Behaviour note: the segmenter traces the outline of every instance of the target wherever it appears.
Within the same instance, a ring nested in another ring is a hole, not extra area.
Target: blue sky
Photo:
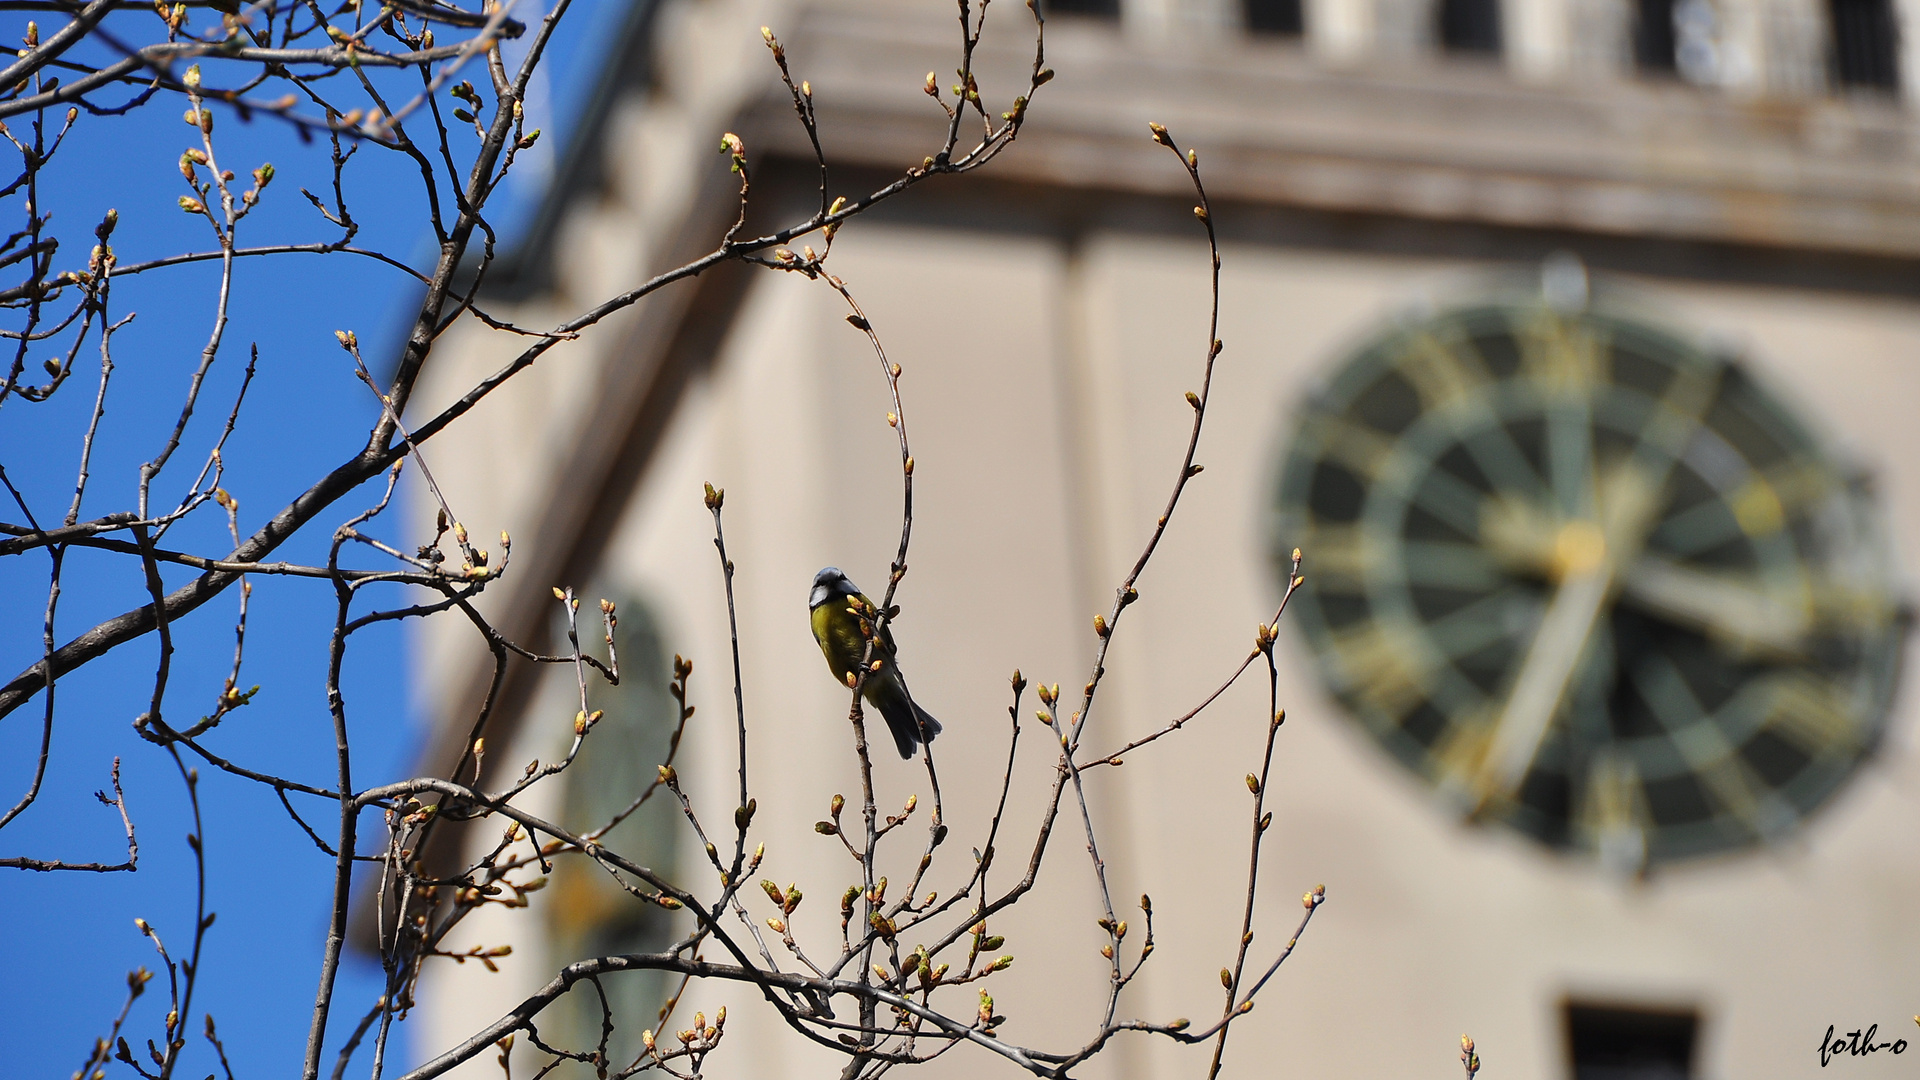
[[[59,682],[51,764],[40,800],[0,834],[0,855],[114,863],[125,855],[118,816],[92,799],[117,755],[141,847],[137,874],[0,873],[0,997],[18,1026],[6,1054],[11,1075],[70,1077],[122,1004],[127,971],[160,964],[133,919],[146,918],[179,956],[192,937],[193,874],[185,789],[169,757],[137,737],[130,722],[145,709],[158,652],[151,635]],[[371,363],[391,363],[418,297],[411,278],[370,260],[340,254],[279,256],[241,264],[223,346],[179,453],[154,485],[156,503],[176,503],[201,467],[238,390],[250,346],[259,346],[258,370],[224,459],[244,535],[363,443],[377,406],[335,341],[334,330],[354,329]],[[180,1076],[203,1077],[217,1067],[201,1035],[203,1011],[214,1014],[237,1077],[284,1076],[299,1069],[315,989],[333,865],[289,820],[270,790],[206,769],[200,771],[212,926]],[[215,247],[207,224],[180,211],[178,157],[197,135],[179,119],[185,101],[163,97],[123,118],[82,116],[43,177],[40,198],[62,243],[55,269],[83,268],[93,226],[110,207],[120,214],[113,245],[122,264]],[[137,315],[115,338],[113,372],[82,517],[132,506],[138,467],[163,444],[212,324],[218,264],[208,262],[117,281],[112,294],[113,316]],[[333,737],[323,694],[333,597],[326,583],[264,579],[253,591],[242,683],[262,690],[206,739],[215,751],[259,769],[332,785]],[[216,107],[215,145],[224,166],[240,174],[270,160],[278,172],[258,211],[241,223],[241,245],[331,241],[339,234],[299,193],[331,190],[327,142],[302,143],[286,125]],[[97,343],[88,343],[66,388],[45,405],[10,400],[0,407],[0,461],[42,523],[64,516],[99,371]],[[508,240],[528,215],[623,16],[625,4],[576,2],[529,108],[546,135],[492,218]],[[392,623],[353,637],[344,679],[359,787],[403,774],[421,737],[407,705],[404,634]],[[362,230],[355,242],[425,267],[432,252],[419,173],[403,156],[368,145],[348,165],[346,194]],[[231,590],[174,627],[177,650],[165,714],[180,726],[210,711],[231,661],[238,592]],[[137,563],[77,548],[69,552],[55,635],[62,641],[143,601]],[[49,557],[36,553],[0,560],[0,655],[9,676],[38,659]],[[10,806],[29,785],[44,703],[38,699],[0,721],[0,802]],[[370,487],[339,502],[277,557],[320,563],[332,528],[379,497]],[[349,1025],[381,992],[377,966],[355,956],[341,977],[334,1026]],[[134,1047],[159,1036],[167,1000],[161,971],[124,1030]],[[205,511],[168,536],[176,549],[225,553],[224,521]],[[151,14],[129,13],[107,23],[125,38],[144,40],[159,23]],[[298,805],[324,836],[333,817],[327,804],[310,798]],[[25,208],[18,193],[0,204],[0,228],[16,229]],[[0,20],[0,37],[19,42],[27,20],[13,13]],[[1,148],[0,182],[13,179],[18,156]],[[404,528],[393,511],[374,530],[391,538]],[[29,353],[29,371],[55,352],[51,341]],[[18,266],[0,269],[0,285],[21,277]],[[514,14],[531,22],[539,9],[523,2]],[[8,124],[23,139],[30,127],[22,116]],[[398,592],[371,600],[392,607]]]

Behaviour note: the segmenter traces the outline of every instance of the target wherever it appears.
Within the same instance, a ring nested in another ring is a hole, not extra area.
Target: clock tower
[[[1209,313],[1209,267],[1185,170],[1147,135],[1154,120],[1197,149],[1223,257],[1219,354],[1194,476],[1112,648],[1086,747],[1108,752],[1186,715],[1240,662],[1281,598],[1277,558],[1303,548],[1307,583],[1282,621],[1275,686],[1287,714],[1264,795],[1271,823],[1251,950],[1275,956],[1300,918],[1294,897],[1324,882],[1328,898],[1230,1046],[1221,1076],[1457,1077],[1460,1032],[1473,1033],[1489,1080],[1782,1080],[1828,1073],[1858,1080],[1910,1077],[1916,1051],[1833,1054],[1856,1030],[1890,1043],[1920,1009],[1920,711],[1900,673],[1920,532],[1920,125],[1906,103],[1920,32],[1892,33],[1920,0],[1045,0],[1047,82],[1010,150],[961,183],[929,182],[846,225],[828,262],[884,337],[913,434],[914,525],[897,623],[918,700],[946,726],[935,746],[953,851],[982,845],[1008,755],[1007,674],[1073,687],[1092,666],[1093,628],[1160,515],[1191,424]],[[615,332],[557,344],[433,450],[434,475],[471,528],[512,532],[515,571],[487,591],[502,632],[532,647],[554,634],[552,586],[618,601],[631,682],[605,708],[626,752],[604,755],[546,810],[582,825],[649,783],[683,704],[665,689],[676,653],[694,663],[676,772],[695,805],[737,805],[727,610],[702,483],[723,487],[764,877],[827,898],[847,888],[837,839],[813,831],[835,794],[860,790],[847,753],[846,692],[824,673],[808,621],[808,583],[828,564],[873,589],[898,550],[898,503],[847,493],[898,490],[893,400],[838,297],[799,276],[729,264],[638,303]],[[955,68],[954,0],[669,0],[641,4],[514,272],[489,274],[482,306],[506,324],[545,325],[706,253],[737,219],[739,183],[715,148],[723,131],[745,142],[755,216],[804,218],[821,200],[819,165],[757,30],[773,27],[817,117],[832,198],[882,188],[938,150],[949,127],[925,76]],[[1152,893],[1156,951],[1120,1011],[1158,1023],[1219,1008],[1219,969],[1239,950],[1249,771],[1271,719],[1266,684],[1237,686],[1147,754],[1088,772],[1089,809],[1116,897]],[[476,911],[441,948],[513,944],[497,975],[430,967],[421,1049],[438,1054],[587,954],[656,949],[679,925],[635,919],[605,876],[582,875],[536,894],[528,911]],[[1082,847],[1061,833],[1032,895],[993,924],[1019,962],[991,990],[1013,1038],[1081,1043],[1109,972]],[[680,1010],[731,1008],[717,1075],[816,1079],[845,1062],[793,1033],[754,996],[694,981]],[[579,692],[572,675],[513,663],[485,738],[498,768],[564,755]],[[450,622],[419,639],[421,697],[443,711],[424,761],[457,760],[491,684],[491,662]],[[525,348],[510,332],[461,327],[435,350],[415,407],[452,400]],[[983,100],[1008,103],[1032,83],[1025,7],[999,0],[972,60]],[[1085,1080],[1163,1080],[1206,1073],[1186,1047],[1131,1031],[1072,1074]],[[713,872],[678,814],[626,820],[622,843],[691,878]],[[1055,774],[1024,734],[999,849],[1033,828]],[[961,1045],[924,1068],[924,1080],[991,1076],[1004,1065]],[[678,983],[607,990],[636,1032]],[[595,996],[540,1037],[591,1048],[603,1014]],[[874,769],[888,806],[932,795],[906,770]]]

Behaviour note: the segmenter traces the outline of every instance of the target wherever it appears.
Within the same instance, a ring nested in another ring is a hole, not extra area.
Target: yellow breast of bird
[[[860,617],[849,611],[845,598],[835,598],[812,609],[811,618],[813,633],[833,673],[843,682],[859,663],[866,649],[866,641],[860,631]],[[876,645],[874,658],[883,660],[887,658],[884,640]]]

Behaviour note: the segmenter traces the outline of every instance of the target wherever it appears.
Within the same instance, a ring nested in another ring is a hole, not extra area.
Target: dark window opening
[[[1300,36],[1304,33],[1303,0],[1245,0],[1245,16],[1247,29],[1255,33],[1288,36]]]
[[[1633,43],[1637,68],[1643,72],[1671,74],[1676,72],[1676,41],[1673,0],[1637,0],[1635,11],[1636,18]]]
[[[592,677],[593,704],[605,710],[593,743],[566,772],[560,819],[570,830],[602,829],[650,787],[675,743],[679,704],[669,696],[669,666],[661,632],[638,597],[621,598],[616,643],[623,678],[617,688]],[[638,904],[611,878],[588,860],[562,860],[554,865],[547,911],[550,950],[561,963],[599,956],[660,951],[687,933],[687,919],[651,904]],[[603,1043],[615,1061],[631,1061],[644,1053],[638,1029],[650,1026],[677,985],[664,970],[632,971],[603,981],[602,994],[568,994],[541,1018],[541,1031],[568,1047],[589,1047],[602,1043],[603,999],[616,1017],[632,1018]],[[607,834],[609,845],[647,866],[674,866],[683,826],[676,803],[656,796],[641,805]],[[583,1066],[559,1075],[580,1080],[590,1075]],[[612,590],[593,589],[587,596],[622,595]],[[555,743],[556,755],[566,744]]]
[[[1119,18],[1119,0],[1045,0],[1044,6],[1048,14],[1062,14],[1083,15],[1107,18]]]
[[[1439,38],[1443,48],[1450,52],[1492,54],[1501,51],[1501,29],[1499,0],[1441,0],[1439,7]]]
[[[1898,84],[1897,53],[1897,32],[1891,0],[1829,0],[1833,45],[1832,66],[1835,82],[1844,86],[1894,90]]]
[[[1655,1010],[1592,1005],[1568,1002],[1564,1009],[1573,1080],[1686,1080],[1693,1076],[1693,1062],[1699,1018],[1693,1010]]]

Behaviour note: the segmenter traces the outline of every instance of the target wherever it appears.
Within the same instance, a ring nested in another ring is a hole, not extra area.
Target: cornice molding
[[[1421,218],[1901,256],[1920,254],[1920,123],[1888,98],[1745,100],[1672,82],[1605,80],[1529,86],[1490,63],[1439,59],[1333,68],[1294,45],[1238,38],[1153,44],[1104,25],[1057,17],[1048,27],[1048,62],[1063,73],[1043,90],[1018,145],[992,166],[997,179],[1067,187],[1183,196],[1186,181],[1145,134],[1148,118],[1169,125],[1183,144],[1200,148],[1210,193],[1243,202]],[[919,89],[927,71],[952,71],[954,22],[886,5],[834,4],[807,7],[788,48],[798,76],[810,79],[832,162],[904,168],[929,153],[941,117]],[[1007,21],[977,55],[982,92],[998,112],[1025,86],[1032,45]],[[771,140],[762,152],[810,156],[783,92],[760,99],[751,126]]]

